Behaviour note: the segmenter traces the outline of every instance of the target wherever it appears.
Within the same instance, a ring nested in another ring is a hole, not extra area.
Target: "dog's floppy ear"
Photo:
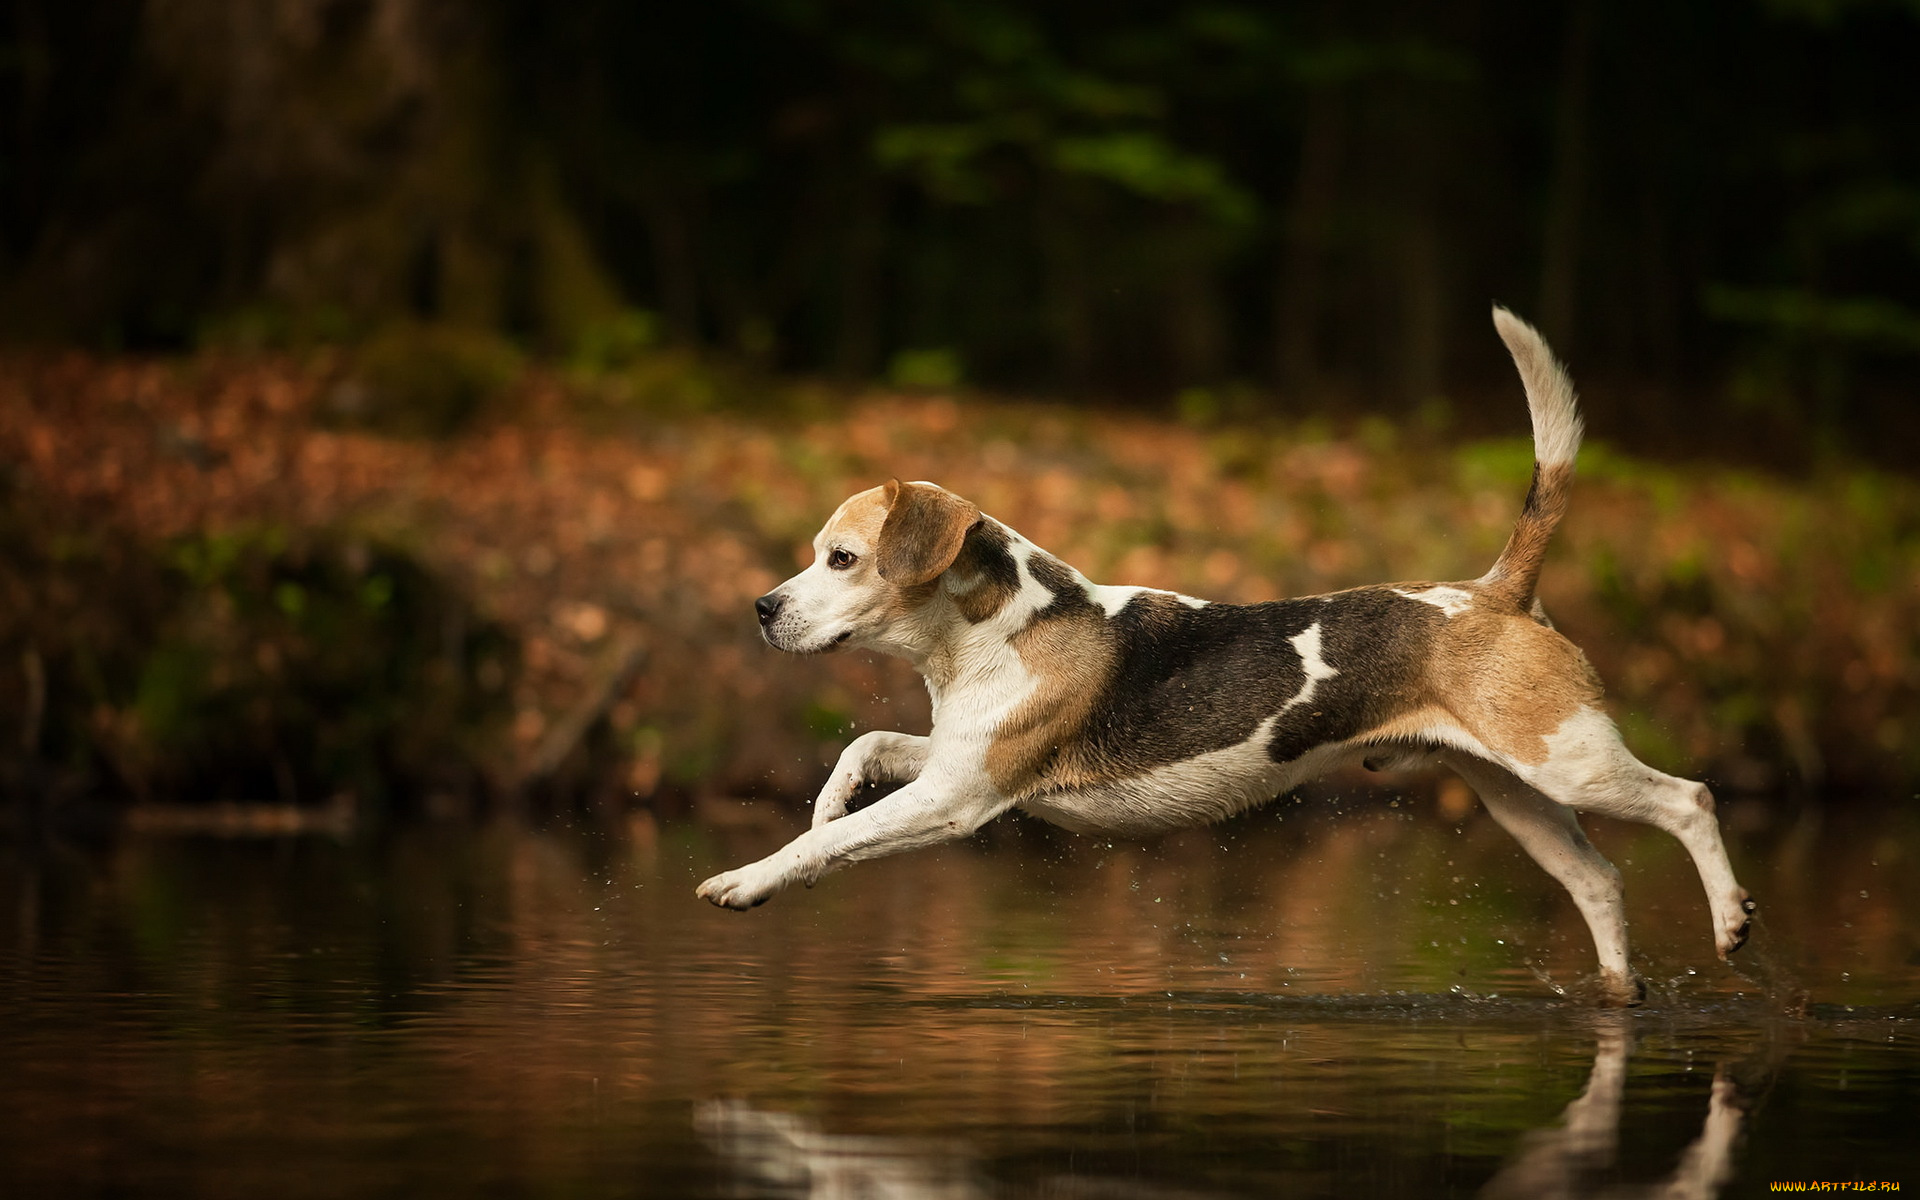
[[[983,519],[976,505],[935,485],[901,482],[895,478],[884,485],[889,508],[878,539],[876,565],[881,578],[900,587],[927,583],[949,568],[958,556],[967,533]]]

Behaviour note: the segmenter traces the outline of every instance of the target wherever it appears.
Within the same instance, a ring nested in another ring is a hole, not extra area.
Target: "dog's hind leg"
[[[1621,880],[1618,870],[1588,841],[1572,812],[1493,763],[1462,753],[1448,753],[1442,760],[1475,790],[1490,814],[1548,874],[1565,886],[1588,925],[1596,947],[1606,1001],[1630,1006],[1644,999],[1645,987],[1629,966]]]
[[[832,773],[815,800],[811,825],[816,828],[844,816],[853,795],[865,783],[907,783],[918,777],[926,762],[930,743],[927,737],[884,731],[871,731],[855,739],[841,754]]]
[[[1667,775],[1643,764],[1627,750],[1611,720],[1595,709],[1585,709],[1568,719],[1548,741],[1550,754],[1545,763],[1516,765],[1515,772],[1548,797],[1576,810],[1647,823],[1671,833],[1684,845],[1695,864],[1711,907],[1716,946],[1722,959],[1741,948],[1748,936],[1754,902],[1735,879],[1722,839],[1711,792],[1704,784]]]

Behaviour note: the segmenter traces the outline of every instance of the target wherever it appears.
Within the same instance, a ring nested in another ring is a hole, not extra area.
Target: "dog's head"
[[[969,534],[983,519],[976,505],[931,483],[891,481],[845,500],[814,540],[814,563],[755,602],[765,640],[780,650],[815,654],[849,644],[891,649],[889,632],[931,597],[937,580],[955,562]]]

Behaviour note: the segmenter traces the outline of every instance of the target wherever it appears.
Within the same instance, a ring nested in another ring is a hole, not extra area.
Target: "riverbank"
[[[940,480],[1095,577],[1247,602],[1377,581],[1473,577],[1496,555],[1525,492],[1530,462],[1524,438],[1462,442],[1373,420],[1342,430],[1270,419],[1206,423],[980,398],[869,392],[728,377],[662,355],[594,374],[489,361],[435,394],[433,421],[370,420],[384,402],[352,364],[326,356],[139,361],[63,356],[0,363],[0,462],[4,462],[0,761],[14,790],[153,800],[403,803],[458,810],[513,796],[555,795],[615,806],[682,804],[700,795],[804,798],[847,737],[869,727],[925,727],[925,691],[905,667],[858,654],[799,661],[760,644],[750,600],[810,559],[810,535],[843,496],[892,476]],[[1795,480],[1728,468],[1660,466],[1615,455],[1600,441],[1584,451],[1574,506],[1549,558],[1541,592],[1556,621],[1595,661],[1630,741],[1648,761],[1741,791],[1810,788],[1904,799],[1920,756],[1920,487],[1902,477],[1835,467]],[[1516,434],[1525,417],[1517,392],[1484,401],[1512,406]]]

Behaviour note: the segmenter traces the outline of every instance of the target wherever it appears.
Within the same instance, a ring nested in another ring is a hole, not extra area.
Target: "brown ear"
[[[889,509],[881,530],[876,551],[876,566],[881,578],[900,587],[927,583],[948,569],[958,556],[967,533],[983,518],[974,504],[937,486],[891,480],[885,486]]]

